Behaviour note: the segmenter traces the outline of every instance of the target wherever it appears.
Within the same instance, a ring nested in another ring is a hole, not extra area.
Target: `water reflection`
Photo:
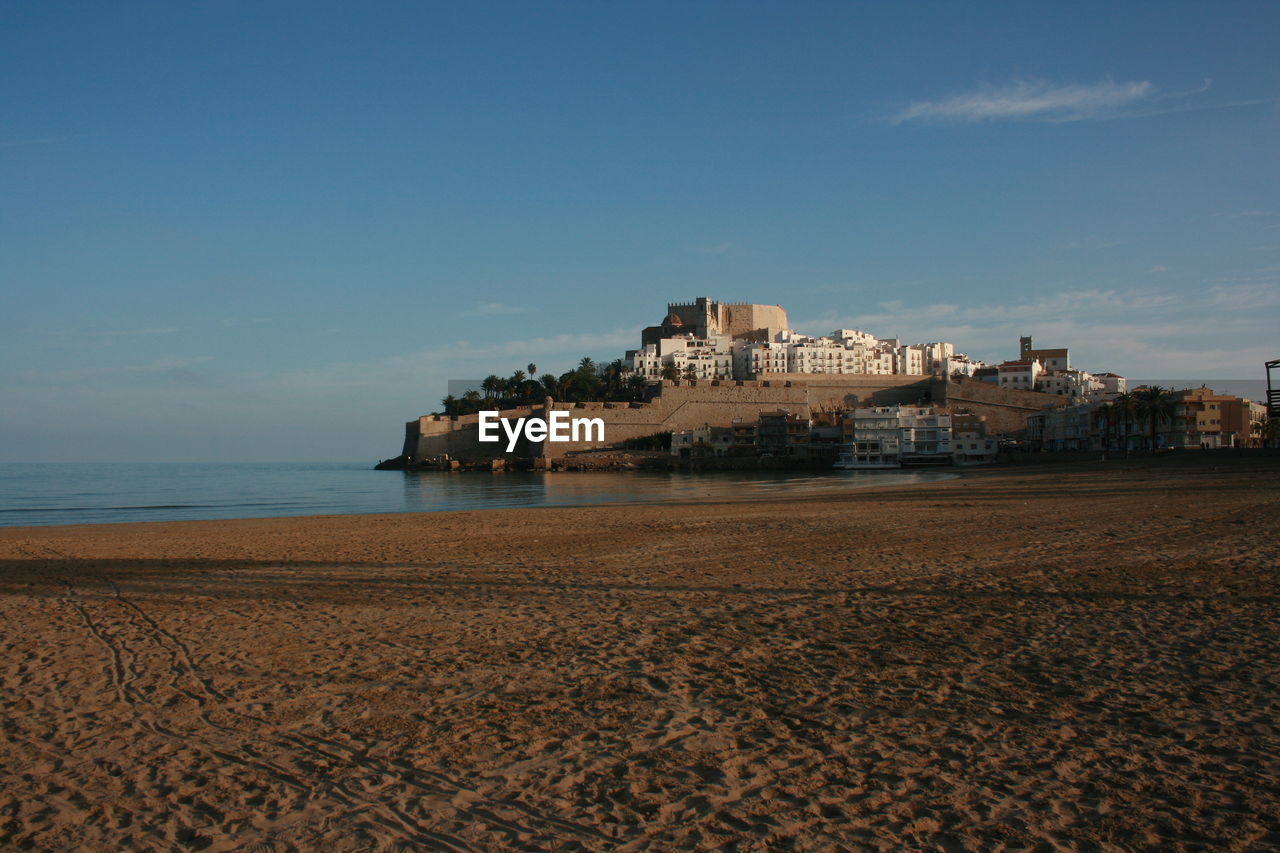
[[[729,472],[498,472],[464,472],[449,473],[431,472],[403,472],[405,512],[554,506],[573,506],[618,503],[656,503],[674,501],[807,496],[826,493],[835,494],[873,486],[892,486],[941,481],[956,478],[954,473],[935,471]]]
[[[739,497],[780,497],[842,491],[875,485],[895,485],[956,477],[946,472],[601,472],[507,473],[379,472],[364,464],[319,464],[107,463],[96,465],[0,463],[0,527],[9,526],[404,512],[705,500]]]

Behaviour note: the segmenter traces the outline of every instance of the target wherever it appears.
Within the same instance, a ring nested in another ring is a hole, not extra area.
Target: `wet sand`
[[[7,849],[440,850],[1237,849],[1280,847],[1280,618],[1280,458],[1175,457],[968,473],[958,481],[793,500],[0,530],[0,845]]]

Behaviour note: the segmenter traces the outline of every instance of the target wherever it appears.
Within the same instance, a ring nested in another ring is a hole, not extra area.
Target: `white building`
[[[1069,350],[1065,348],[1045,349],[1034,348],[1032,336],[1022,336],[1020,340],[1018,362],[1008,362],[1022,364],[1031,362],[1039,365],[1040,372],[1030,389],[1067,397],[1083,402],[1093,402],[1107,399],[1125,391],[1127,384],[1123,377],[1113,373],[1095,375],[1072,367]]]
[[[672,455],[684,458],[706,456],[722,456],[729,453],[734,443],[734,428],[704,425],[703,427],[672,433],[670,451]]]
[[[848,469],[895,468],[905,465],[947,464],[951,461],[952,445],[951,416],[928,407],[896,405],[854,409],[846,414],[842,426],[840,454],[835,467]]]
[[[1032,359],[1016,361],[1007,361],[998,365],[998,383],[1001,387],[1019,390],[1031,391],[1035,390],[1037,381],[1044,369],[1038,360]]]
[[[694,334],[673,334],[626,353],[627,366],[636,374],[657,381],[672,365],[679,379],[691,375],[698,379],[748,379],[781,373],[888,375],[896,374],[949,376],[957,373],[971,375],[984,365],[956,352],[953,344],[942,342],[906,345],[896,338],[880,339],[869,333],[853,329],[837,329],[829,335],[815,338],[787,329],[767,329],[734,338],[723,334],[708,334],[703,339]]]
[[[687,369],[692,365],[696,379],[728,379],[734,376],[733,353],[728,336],[720,335],[700,339],[690,334],[661,339],[655,344],[646,345],[639,350],[627,351],[626,362],[633,372],[651,380],[661,379],[664,367],[669,364],[674,365],[678,376],[685,379]]]

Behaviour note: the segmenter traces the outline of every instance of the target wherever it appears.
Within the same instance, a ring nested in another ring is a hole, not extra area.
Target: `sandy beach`
[[[972,472],[949,482],[793,500],[45,528],[0,528],[3,733],[0,737],[0,845],[7,849],[452,850],[1260,849],[1280,847],[1280,612],[1280,458],[1174,457]]]

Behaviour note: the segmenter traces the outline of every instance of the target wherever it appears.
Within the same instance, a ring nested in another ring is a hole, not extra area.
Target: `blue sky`
[[[397,453],[404,421],[437,407],[448,379],[508,373],[530,361],[559,373],[582,357],[618,358],[672,301],[709,297],[784,304],[795,327],[816,334],[844,325],[912,341],[945,340],[984,360],[1011,356],[1022,333],[1044,346],[1070,346],[1077,366],[1140,377],[1263,378],[1261,361],[1280,356],[1280,65],[1278,4],[675,3],[272,4],[8,3],[0,48],[0,460],[369,460]]]

